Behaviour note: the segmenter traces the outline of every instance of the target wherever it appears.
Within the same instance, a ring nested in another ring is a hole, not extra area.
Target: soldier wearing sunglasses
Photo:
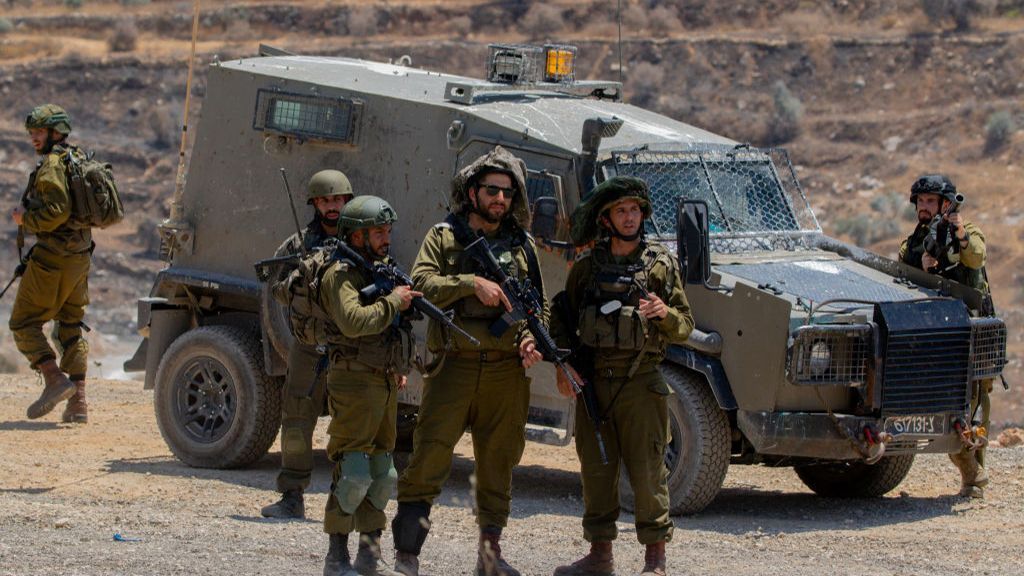
[[[435,322],[428,324],[427,347],[435,359],[428,367],[410,463],[400,478],[398,488],[399,508],[392,524],[396,550],[395,570],[408,576],[418,574],[418,556],[428,533],[430,509],[450,471],[454,446],[467,428],[472,433],[475,464],[475,511],[479,528],[479,551],[475,574],[482,576],[516,576],[520,574],[502,558],[499,542],[510,512],[512,470],[523,454],[531,386],[524,370],[542,359],[523,321],[502,325],[501,317],[511,307],[501,288],[463,250],[482,233],[507,275],[521,279],[529,278],[544,299],[533,239],[525,231],[529,216],[526,200],[525,163],[499,146],[460,171],[452,186],[453,213],[427,233],[411,273],[417,290],[438,306],[454,311],[454,322],[480,341],[479,348]]]

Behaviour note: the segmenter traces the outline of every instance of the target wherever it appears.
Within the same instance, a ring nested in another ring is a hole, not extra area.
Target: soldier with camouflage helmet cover
[[[672,392],[658,368],[669,344],[683,343],[695,327],[675,259],[664,246],[644,237],[644,221],[652,211],[646,182],[632,177],[614,177],[599,185],[573,214],[572,238],[576,245],[596,244],[577,258],[570,271],[564,293],[557,296],[551,329],[560,346],[587,349],[587,385],[595,390],[602,434],[606,441],[607,463],[602,461],[591,418],[576,417],[575,442],[581,466],[585,510],[582,525],[585,539],[591,543],[590,553],[572,564],[558,567],[554,576],[604,576],[614,573],[612,541],[618,536],[620,466],[624,468],[636,498],[635,519],[637,540],[646,546],[644,576],[666,576],[665,546],[674,533],[669,513],[668,471],[663,461],[670,438],[667,399]],[[558,373],[559,391],[570,398],[573,392],[564,374]],[[576,413],[585,413],[581,404]],[[570,334],[579,335],[576,343]]]
[[[918,223],[913,232],[900,246],[899,259],[906,264],[974,288],[984,293],[989,291],[985,268],[986,258],[985,236],[977,226],[964,218],[954,206],[962,199],[950,178],[942,174],[927,174],[917,178],[911,188],[910,201],[917,210]],[[948,455],[961,473],[960,497],[983,498],[985,488],[989,482],[989,476],[985,466],[985,447],[964,446],[959,452]],[[973,383],[971,410],[973,415],[981,408],[980,428],[990,430],[990,394],[993,388],[993,379],[985,379]]]
[[[484,234],[509,277],[530,278],[536,288],[543,293],[533,240],[525,231],[528,221],[525,163],[499,146],[461,170],[452,183],[453,213],[426,234],[411,274],[418,289],[437,306],[454,311],[454,322],[480,341],[478,349],[461,336],[449,333],[436,321],[428,325],[427,345],[435,359],[428,369],[410,461],[398,484],[399,509],[392,524],[396,550],[395,569],[408,576],[418,574],[418,556],[428,533],[430,509],[449,473],[455,444],[468,427],[472,435],[475,461],[475,497],[480,549],[475,573],[480,576],[518,576],[519,572],[509,565],[501,555],[500,538],[510,511],[512,470],[523,454],[531,385],[524,370],[542,359],[523,322],[511,326],[498,337],[490,329],[510,306],[504,292],[462,250],[479,234]]]
[[[12,309],[9,325],[18,349],[43,376],[44,389],[40,397],[27,410],[28,418],[35,419],[47,414],[61,401],[69,400],[62,415],[62,421],[85,423],[88,417],[85,389],[88,347],[83,337],[83,320],[88,298],[88,277],[94,245],[90,228],[70,225],[72,206],[67,175],[68,155],[75,155],[76,160],[84,160],[84,153],[67,143],[67,137],[72,130],[70,117],[61,106],[46,104],[34,108],[24,122],[35,151],[41,158],[31,175],[21,202],[11,213],[17,226],[19,251],[26,231],[36,236],[36,242],[23,261],[23,274]],[[57,356],[43,332],[43,324],[54,320],[52,337],[60,352],[60,365],[56,360]]]
[[[324,379],[316,377],[316,367],[320,354],[315,347],[293,341],[289,349],[287,374],[282,391],[281,442],[281,469],[277,478],[277,490],[283,494],[279,501],[264,507],[260,512],[264,517],[281,518],[304,518],[304,491],[309,487],[313,465],[313,432],[324,405],[326,389]],[[292,234],[278,249],[274,256],[287,256],[301,253],[303,243],[307,252],[323,245],[327,239],[337,237],[340,211],[353,196],[353,189],[346,175],[339,171],[330,169],[317,172],[310,178],[307,189],[307,203],[315,207],[313,218],[302,233]],[[282,268],[279,281],[288,270]]]
[[[397,433],[397,391],[403,387],[413,363],[415,338],[411,330],[412,300],[422,294],[407,286],[397,286],[389,293],[367,300],[359,291],[375,282],[367,270],[347,259],[329,265],[319,290],[319,301],[339,330],[327,344],[330,362],[327,384],[330,415],[328,457],[335,465],[324,520],[324,530],[329,536],[329,548],[324,567],[324,576],[389,575],[396,573],[378,565],[380,537],[386,521],[384,511],[398,476],[391,459]],[[388,264],[392,225],[397,219],[397,214],[385,200],[374,196],[358,196],[342,209],[339,223],[343,240],[367,262]],[[348,536],[353,530],[361,534],[354,566],[348,552]]]

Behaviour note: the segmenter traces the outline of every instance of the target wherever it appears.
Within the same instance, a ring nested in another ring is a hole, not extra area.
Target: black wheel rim
[[[228,370],[217,360],[207,357],[199,357],[188,363],[175,380],[178,383],[174,405],[175,417],[180,427],[192,441],[205,444],[215,443],[225,436],[230,428],[236,412],[237,400],[235,384]]]

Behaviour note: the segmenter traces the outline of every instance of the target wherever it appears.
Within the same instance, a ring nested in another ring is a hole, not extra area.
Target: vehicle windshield
[[[797,182],[785,151],[742,148],[676,152],[648,151],[614,152],[609,173],[634,176],[644,179],[650,187],[654,210],[649,223],[649,230],[658,237],[674,238],[679,199],[702,200],[707,203],[712,241],[739,238],[793,237],[812,232],[820,232],[820,228]],[[770,242],[760,242],[747,249],[770,248]],[[778,166],[785,170],[781,175]]]

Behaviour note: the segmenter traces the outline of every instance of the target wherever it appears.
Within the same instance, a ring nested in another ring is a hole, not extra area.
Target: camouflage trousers
[[[597,377],[589,384],[595,387],[600,408],[606,417],[601,429],[606,449],[608,463],[602,465],[592,422],[587,416],[580,397],[578,401],[575,434],[576,451],[580,460],[585,512],[582,522],[585,540],[592,542],[613,541],[617,536],[616,522],[620,513],[619,493],[620,469],[624,467],[635,496],[635,518],[637,538],[642,545],[671,540],[674,527],[669,516],[668,470],[664,462],[665,452],[670,437],[667,400],[671,390],[658,370],[654,370],[635,375],[630,379]]]
[[[980,425],[985,428],[987,434],[991,434],[990,412],[991,414],[990,395],[993,389],[993,379],[973,382],[973,388],[971,406],[972,420],[974,414],[980,412]],[[983,469],[985,465],[985,455],[986,449],[982,447],[973,452],[964,447],[959,453],[948,454],[951,460],[961,472],[966,480],[977,474],[977,470],[973,464],[972,459]]]
[[[296,343],[289,350],[287,374],[282,392],[281,459],[281,469],[277,478],[277,488],[279,492],[294,490],[306,490],[310,484],[313,467],[313,433],[324,406],[327,374],[326,369],[314,383],[315,369],[320,356],[315,348]]]
[[[83,336],[83,320],[88,300],[88,276],[92,256],[88,253],[61,256],[40,248],[33,250],[18,288],[8,325],[18,349],[29,361],[32,368],[36,368],[40,363],[53,359],[60,353],[60,369],[73,380],[84,380],[87,370],[88,345]],[[58,353],[51,346],[43,332],[43,325],[54,320],[52,337]]]
[[[455,445],[468,427],[472,436],[475,465],[475,497],[477,521],[480,527],[505,527],[510,511],[512,471],[521,459],[525,446],[525,427],[529,409],[530,381],[520,363],[519,357],[485,363],[479,360],[447,358],[438,374],[426,381],[413,441],[413,452],[408,466],[398,481],[398,502],[432,502],[439,496],[450,473]]]
[[[327,379],[328,402],[331,418],[328,429],[329,439],[327,449],[328,457],[335,463],[330,494],[327,501],[324,522],[324,531],[329,534],[346,534],[356,531],[363,533],[385,529],[386,517],[382,507],[378,508],[368,498],[364,498],[353,514],[346,514],[338,503],[335,491],[340,479],[342,458],[347,453],[361,453],[372,455],[391,453],[394,449],[397,437],[397,388],[392,376],[367,372],[356,372],[332,368]]]

